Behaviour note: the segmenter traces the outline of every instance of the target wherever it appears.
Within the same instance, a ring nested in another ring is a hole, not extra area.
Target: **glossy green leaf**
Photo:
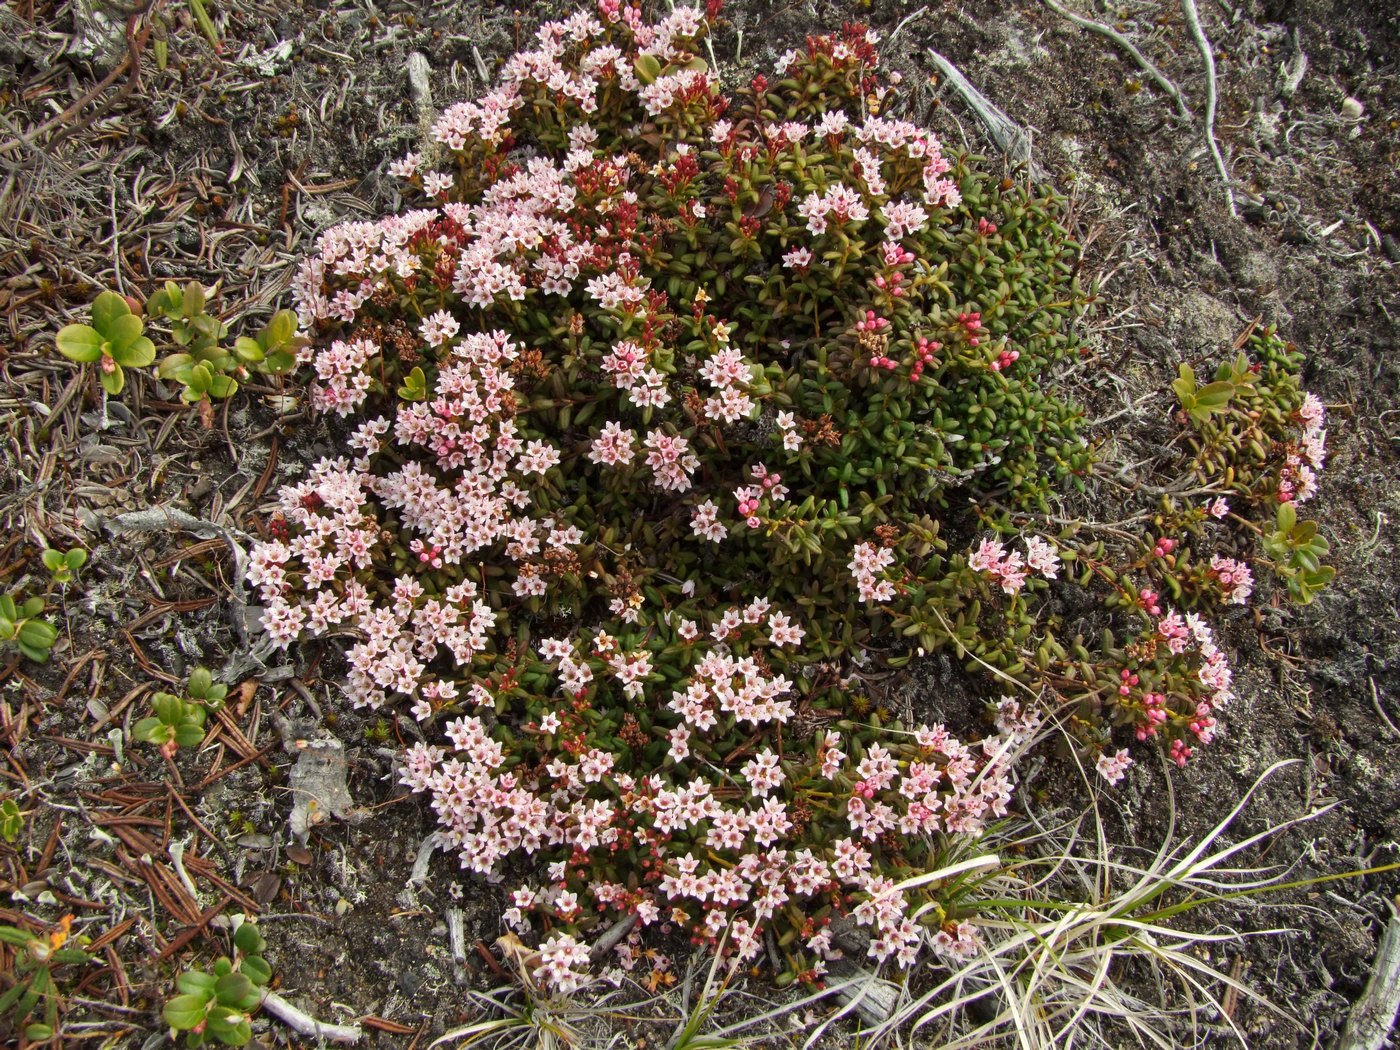
[[[171,1028],[182,1031],[193,1029],[206,1019],[208,1000],[198,994],[182,994],[168,1001],[162,1010],[162,1017]]]
[[[93,302],[91,313],[93,326],[107,339],[114,338],[115,330],[114,326],[123,318],[132,317],[130,306],[124,296],[109,290],[101,293]],[[137,321],[139,333],[139,318],[132,318]]]
[[[115,396],[120,394],[125,384],[125,376],[123,370],[118,363],[110,372],[103,370],[99,371],[100,382],[109,395]]]
[[[82,363],[94,362],[101,357],[101,348],[104,341],[101,335],[93,328],[84,324],[70,324],[61,329],[55,339],[56,346],[60,353],[72,360]]]

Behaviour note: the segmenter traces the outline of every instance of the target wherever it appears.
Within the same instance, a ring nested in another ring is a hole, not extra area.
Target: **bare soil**
[[[0,431],[0,589],[43,592],[42,544],[92,548],[81,583],[49,598],[63,632],[50,665],[0,660],[4,792],[28,811],[19,841],[0,847],[0,923],[73,915],[103,960],[72,993],[64,1044],[157,1045],[176,963],[212,957],[220,938],[208,920],[223,910],[260,913],[283,994],[328,1022],[371,1018],[367,1046],[420,1046],[467,1016],[463,989],[499,983],[481,951],[500,933],[497,893],[435,856],[421,884],[409,881],[432,815],[395,785],[392,760],[410,725],[363,716],[339,698],[335,648],[305,649],[284,666],[250,646],[230,543],[172,527],[118,536],[113,525],[124,512],[170,507],[219,526],[244,545],[263,528],[258,505],[338,440],[284,391],[254,386],[204,427],[160,384],[143,379],[103,409],[94,388],[52,351],[52,334],[106,286],[144,297],[168,277],[218,282],[229,317],[262,317],[284,302],[292,267],[325,226],[400,206],[385,165],[418,143],[421,127],[405,69],[411,50],[427,56],[437,106],[482,88],[481,75],[563,5],[241,1],[213,6],[222,53],[203,40],[184,3],[163,4],[169,64],[161,71],[144,15],[96,17],[88,4],[14,0],[0,9]],[[1229,167],[1237,218],[1204,143],[1205,67],[1177,5],[1139,0],[1075,7],[1130,37],[1180,89],[1195,118],[1187,122],[1130,57],[1041,4],[737,1],[715,41],[726,76],[738,84],[811,33],[857,18],[896,38],[885,57],[901,74],[912,115],[1007,170],[961,97],[933,74],[932,46],[1033,136],[1033,160],[1073,201],[1086,250],[1084,271],[1103,291],[1077,382],[1107,466],[1130,468],[1155,452],[1141,437],[1174,406],[1167,385],[1178,363],[1211,359],[1259,316],[1308,352],[1307,384],[1330,406],[1330,463],[1312,512],[1332,540],[1338,580],[1307,609],[1269,595],[1225,626],[1242,689],[1224,737],[1170,783],[1185,835],[1206,831],[1273,762],[1300,760],[1269,780],[1236,831],[1239,835],[1335,802],[1333,810],[1247,860],[1291,866],[1296,880],[1400,860],[1400,634],[1396,606],[1400,528],[1400,355],[1395,354],[1400,280],[1400,10],[1385,0],[1201,0],[1219,79],[1215,132]],[[1287,926],[1289,933],[1224,945],[1214,963],[1267,993],[1293,1020],[1238,1002],[1234,1019],[1257,1048],[1328,1046],[1365,983],[1398,880],[1394,874],[1337,881],[1210,913],[1204,921],[1243,930]],[[284,712],[343,740],[358,820],[319,825],[305,850],[288,844],[290,750],[275,725]],[[235,688],[206,745],[171,762],[121,740],[159,682],[179,682],[203,663]],[[1168,774],[1144,767],[1105,802],[1122,848],[1155,849],[1164,831]],[[1066,806],[1052,766],[1022,796]],[[265,1044],[299,1043],[276,1025],[259,1033]],[[924,680],[957,691],[935,663]],[[454,911],[465,936],[448,936]]]

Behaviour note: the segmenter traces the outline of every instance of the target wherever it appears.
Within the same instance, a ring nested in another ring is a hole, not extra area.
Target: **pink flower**
[[[623,466],[630,464],[635,454],[636,435],[633,431],[625,429],[615,420],[604,425],[600,434],[592,442],[588,456],[591,462],[613,466]]]
[[[411,151],[401,159],[391,162],[388,169],[390,174],[399,178],[410,179],[416,173],[421,160],[420,154]]]
[[[1246,604],[1253,590],[1253,580],[1252,573],[1248,566],[1237,560],[1216,555],[1211,559],[1211,573],[1216,576],[1225,592],[1228,602],[1232,604]]]
[[[584,985],[587,975],[581,971],[589,965],[589,951],[587,946],[577,941],[572,935],[565,933],[555,933],[540,946],[540,964],[532,973],[537,980],[542,980],[556,991],[567,995],[576,991]]]
[[[779,764],[779,757],[770,749],[765,748],[742,767],[741,773],[749,783],[754,797],[764,797],[774,788],[780,785],[786,778]]]
[[[682,436],[667,434],[660,430],[652,430],[645,439],[644,444],[648,450],[646,462],[653,469],[657,486],[664,490],[687,491],[691,486],[690,474],[700,466],[700,460],[690,448],[688,440]]]
[[[685,759],[690,753],[689,744],[690,732],[685,726],[679,726],[669,731],[668,736],[670,743],[668,754],[672,761],[679,762]]]
[[[1127,768],[1134,763],[1127,749],[1121,749],[1114,756],[1110,757],[1105,753],[1099,756],[1096,763],[1097,770],[1109,784],[1115,785],[1125,777]]]
[[[1027,553],[1026,563],[1031,570],[1038,572],[1047,579],[1056,579],[1061,562],[1055,547],[1038,536],[1031,536],[1026,539]]]
[[[727,534],[727,530],[723,524],[718,521],[718,506],[711,500],[707,499],[693,509],[691,526],[692,532],[697,537],[716,543],[721,542]]]
[[[812,252],[807,247],[797,247],[785,253],[782,258],[783,264],[792,269],[804,270],[810,266],[813,258]]]

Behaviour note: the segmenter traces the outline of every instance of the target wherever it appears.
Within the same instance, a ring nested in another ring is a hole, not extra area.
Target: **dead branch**
[[[346,1026],[321,1022],[303,1012],[273,991],[268,990],[263,993],[262,1008],[302,1036],[335,1043],[350,1044],[359,1042],[363,1036],[363,1030],[357,1025]]]
[[[1400,910],[1400,898],[1396,899],[1388,924],[1379,945],[1370,981],[1351,1011],[1346,1025],[1333,1050],[1380,1050],[1390,1034],[1400,1008]]]
[[[1217,102],[1217,78],[1212,48],[1202,29],[1195,0],[1182,0],[1188,27],[1205,61],[1207,84],[1207,94],[1205,116],[1205,134],[1207,143],[1224,186],[1227,202],[1231,216],[1238,218],[1229,173],[1214,134],[1214,126]]]
[[[950,85],[961,94],[988,132],[995,146],[1014,162],[1028,164],[1032,178],[1042,180],[1045,174],[1031,158],[1031,135],[1012,120],[973,85],[950,60],[930,48],[928,53]]]
[[[1181,116],[1189,121],[1192,115],[1176,85],[1126,37],[1107,25],[1072,12],[1054,0],[1042,0],[1052,10],[1079,26],[1106,37],[1130,55],[1137,63],[1175,103]]]

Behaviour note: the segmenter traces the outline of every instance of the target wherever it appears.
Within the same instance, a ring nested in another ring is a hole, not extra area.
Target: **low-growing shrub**
[[[153,714],[138,721],[131,731],[135,740],[158,745],[166,757],[173,757],[181,746],[194,746],[203,741],[208,714],[217,710],[222,706],[228,691],[228,686],[213,682],[210,672],[204,668],[196,668],[192,673],[182,695],[160,692],[154,694],[151,701]]]
[[[46,602],[42,596],[32,596],[28,598],[13,594],[0,595],[0,644],[8,643],[14,645],[24,657],[37,663],[47,663],[51,650],[58,638],[58,630],[42,618],[46,608]]]
[[[1180,765],[1215,732],[1215,710],[1230,697],[1230,668],[1203,617],[1168,608],[1153,585],[1176,541],[1127,552],[1024,526],[1091,470],[1079,412],[1056,387],[1056,366],[1080,351],[1069,324],[1086,305],[1063,201],[1050,191],[988,172],[977,157],[948,154],[934,134],[872,108],[891,101],[875,73],[875,37],[856,25],[783,56],[776,71],[726,96],[699,54],[707,16],[684,7],[649,25],[635,8],[604,0],[596,11],[542,26],[535,48],[507,61],[497,90],[447,109],[435,127],[436,160],[410,155],[392,167],[426,198],[415,211],[328,230],[294,282],[315,408],[346,421],[350,454],[325,459],[281,493],[270,536],[250,557],[267,632],[280,644],[332,632],[352,635],[348,692],[358,706],[406,708],[432,738],[407,750],[402,781],[431,796],[443,843],[472,871],[515,875],[507,923],[540,939],[532,976],[566,992],[587,979],[591,939],[614,921],[638,920],[611,956],[628,969],[639,961],[641,927],[675,928],[748,961],[769,942],[782,981],[819,979],[836,952],[830,922],[842,915],[871,930],[870,956],[909,965],[926,949],[956,959],[977,950],[977,835],[1008,812],[1016,757],[1054,711],[1113,781],[1125,773],[1130,738],[1158,741]],[[900,718],[883,697],[886,672],[934,649],[950,649],[988,679],[995,729]],[[1051,587],[1077,588],[1098,602],[1103,635],[1068,638],[1046,602]]]

